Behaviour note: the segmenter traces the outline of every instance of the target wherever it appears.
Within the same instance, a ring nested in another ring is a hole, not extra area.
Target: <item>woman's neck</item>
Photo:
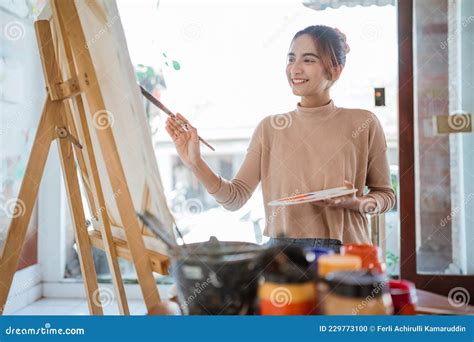
[[[320,94],[312,96],[303,96],[301,97],[300,106],[305,107],[313,108],[316,107],[320,107],[325,105],[329,103],[331,99],[328,92],[323,93],[325,94]]]

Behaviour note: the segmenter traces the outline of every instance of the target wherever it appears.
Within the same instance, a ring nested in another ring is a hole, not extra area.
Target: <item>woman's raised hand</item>
[[[200,144],[197,129],[192,126],[187,119],[177,112],[177,118],[184,122],[189,127],[187,131],[176,122],[173,118],[169,117],[166,121],[166,130],[171,137],[176,148],[178,154],[183,163],[188,167],[196,166],[201,159]]]

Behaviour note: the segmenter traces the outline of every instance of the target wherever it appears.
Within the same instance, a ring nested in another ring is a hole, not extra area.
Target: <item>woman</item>
[[[330,98],[330,89],[340,76],[343,70],[349,49],[344,34],[334,28],[319,25],[308,27],[296,34],[291,43],[287,61],[286,74],[293,93],[302,99],[290,113],[268,116],[259,123],[253,135],[241,168],[230,182],[215,174],[201,157],[197,131],[181,114],[177,116],[190,127],[187,132],[169,118],[166,123],[166,129],[172,138],[181,159],[219,204],[229,210],[237,210],[245,204],[261,181],[265,207],[266,223],[264,234],[270,237],[270,243],[289,243],[307,247],[322,246],[339,250],[342,243],[371,243],[368,228],[367,213],[384,213],[395,205],[395,195],[391,185],[386,153],[387,145],[382,127],[374,114],[366,110],[341,108],[337,107]],[[342,186],[358,189],[356,194],[335,199],[282,207],[268,207],[267,202],[283,197]],[[367,186],[368,194],[363,192]]]

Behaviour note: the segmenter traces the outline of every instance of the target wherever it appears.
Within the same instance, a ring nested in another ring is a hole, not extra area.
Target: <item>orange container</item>
[[[260,315],[309,315],[314,312],[316,304],[316,288],[313,282],[296,283],[288,284],[275,283],[266,281],[259,287],[260,311]]]
[[[336,254],[332,255],[324,255],[318,258],[318,275],[322,278],[326,277],[330,273],[338,271],[345,271],[360,270],[362,263],[360,257],[355,255],[341,255]]]
[[[341,249],[341,255],[351,255],[360,256],[362,263],[362,269],[374,270],[379,273],[385,273],[385,264],[380,261],[380,256],[379,247],[367,244],[346,244]]]

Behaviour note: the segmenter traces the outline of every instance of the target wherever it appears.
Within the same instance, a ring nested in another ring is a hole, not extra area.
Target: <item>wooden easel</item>
[[[107,175],[114,191],[120,191],[121,195],[115,198],[121,221],[125,228],[126,242],[117,240],[112,234],[110,219],[106,210],[101,210],[98,214],[101,225],[100,235],[96,232],[89,237],[76,168],[76,160],[83,179],[88,184],[87,195],[89,205],[93,208],[107,208],[95,158],[85,107],[81,95],[85,96],[90,113],[107,110],[99,87],[98,80],[75,4],[73,0],[51,0],[52,20],[40,20],[35,22],[35,27],[47,91],[47,96],[17,201],[17,208],[24,208],[22,215],[14,215],[10,225],[0,258],[0,316],[3,312],[24,241],[49,151],[53,140],[57,141],[74,228],[80,264],[90,313],[94,315],[103,315],[97,279],[91,251],[91,242],[105,250],[119,308],[120,314],[129,315],[129,309],[117,259],[118,254],[133,261],[148,312],[152,313],[161,300],[151,269],[167,272],[168,257],[156,253],[154,265],[150,260],[150,251],[146,250],[141,232],[142,228],[136,216],[124,171],[119,156],[111,127],[102,127],[96,130],[102,154],[107,156]],[[64,52],[63,64],[67,66],[60,69],[59,51]],[[82,132],[83,141],[79,142],[77,132]],[[56,41],[52,33],[52,28],[56,34]]]

